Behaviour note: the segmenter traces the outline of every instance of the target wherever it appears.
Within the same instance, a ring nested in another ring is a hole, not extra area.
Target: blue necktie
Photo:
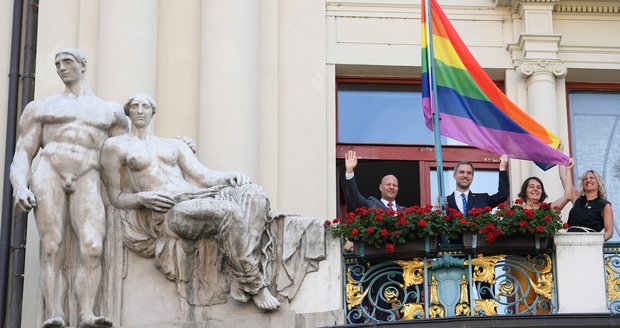
[[[467,203],[467,199],[465,195],[466,194],[461,194],[462,203],[463,207],[463,215],[466,216],[467,216],[468,208]]]

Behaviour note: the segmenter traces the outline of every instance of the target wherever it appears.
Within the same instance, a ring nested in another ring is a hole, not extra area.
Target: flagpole
[[[431,9],[430,0],[425,0],[426,29],[427,49],[427,60],[430,95],[430,101],[433,124],[433,129],[435,150],[437,179],[439,201],[439,205],[442,210],[444,209],[444,201],[445,197],[443,169],[442,151],[439,121],[439,106],[437,106],[436,99],[437,88],[434,73],[434,65],[432,32]]]

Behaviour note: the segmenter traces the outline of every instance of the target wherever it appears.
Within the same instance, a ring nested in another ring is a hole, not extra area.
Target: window
[[[608,200],[613,204],[615,231],[612,241],[620,241],[620,211],[618,207],[620,201],[620,85],[577,85],[568,85],[569,91],[568,95],[572,154],[575,159],[575,185],[579,188],[579,177],[587,170],[594,169],[601,174],[606,187]]]
[[[436,200],[436,166],[433,133],[426,127],[421,103],[421,86],[419,80],[340,78],[337,82],[337,166],[341,212],[347,210],[344,194],[344,153],[350,149],[356,150],[359,159],[356,171],[356,179],[360,192],[365,196],[380,197],[379,186],[381,178],[388,174],[394,174],[399,180],[399,191],[396,202],[403,206],[434,204]],[[477,169],[472,190],[476,192],[487,192],[492,194],[497,192],[497,175],[499,155],[470,147],[449,138],[442,137],[442,150],[446,180],[445,187],[446,194],[452,193],[454,186],[451,169],[461,160],[471,160]]]

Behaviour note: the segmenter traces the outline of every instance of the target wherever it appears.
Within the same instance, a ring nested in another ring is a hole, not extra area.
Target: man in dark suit
[[[470,210],[476,208],[483,208],[488,206],[493,208],[507,200],[509,192],[509,180],[506,170],[509,158],[505,155],[500,156],[499,173],[498,192],[492,195],[485,193],[472,193],[469,189],[474,177],[474,168],[471,162],[466,161],[462,161],[457,164],[454,169],[453,176],[456,182],[456,190],[446,198],[447,208],[457,209],[465,215]]]
[[[475,208],[483,208],[488,206],[493,208],[507,200],[509,192],[509,180],[506,170],[508,162],[507,154],[500,157],[498,191],[496,194],[490,195],[487,193],[472,193],[469,189],[474,177],[474,168],[471,162],[467,161],[462,161],[457,164],[454,169],[453,176],[456,182],[456,186],[455,191],[446,197],[447,208],[457,209],[466,216],[468,211]],[[478,289],[481,299],[492,299],[494,295],[489,291],[494,287],[487,283],[479,283]],[[456,239],[442,242],[457,244],[461,244],[462,240],[460,237]]]
[[[354,170],[357,165],[357,158],[355,150],[350,150],[345,153],[345,195],[349,211],[361,207],[399,210],[403,209],[395,201],[398,191],[398,179],[393,175],[387,175],[383,177],[379,186],[379,189],[381,193],[381,199],[371,196],[367,198],[360,193],[358,189],[354,174]]]

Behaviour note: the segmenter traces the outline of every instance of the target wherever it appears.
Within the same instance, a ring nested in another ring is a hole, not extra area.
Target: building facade
[[[56,51],[66,47],[81,48],[88,58],[88,78],[95,95],[121,104],[131,94],[142,90],[153,95],[158,103],[154,133],[167,137],[182,135],[196,140],[200,160],[212,169],[244,172],[265,188],[275,209],[328,219],[340,215],[345,206],[341,196],[342,160],[345,150],[354,148],[367,163],[368,178],[386,168],[400,171],[409,187],[401,192],[399,202],[408,205],[431,203],[433,198],[434,156],[422,119],[420,82],[421,66],[420,2],[415,0],[352,0],[330,1],[286,0],[229,1],[195,0],[73,0],[39,1],[35,100],[61,92],[62,86],[52,62]],[[575,158],[577,175],[592,167],[603,174],[611,203],[620,205],[620,36],[620,2],[613,0],[442,0],[438,1],[479,63],[517,105],[565,142],[564,152]],[[316,301],[290,304],[299,314],[343,309],[342,264],[337,243],[331,243],[327,260],[322,263],[319,271],[306,277],[299,297]],[[511,199],[515,199],[522,181],[529,176],[541,176],[552,199],[562,194],[556,168],[544,173],[528,161],[510,160]],[[25,312],[37,308],[38,237],[35,225],[30,224],[28,234],[25,303]],[[446,139],[445,168],[461,159],[472,159],[481,170],[496,170],[497,154],[489,154]],[[0,43],[5,51],[0,52],[0,75],[8,77],[13,3],[9,0],[0,0]],[[6,126],[7,93],[0,91],[0,126]],[[24,312],[24,327],[33,326],[34,315]],[[354,102],[356,95],[377,101]],[[0,90],[8,90],[7,80],[0,80]],[[3,134],[0,155],[4,159],[5,139]],[[394,131],[410,131],[403,136],[393,137]]]

